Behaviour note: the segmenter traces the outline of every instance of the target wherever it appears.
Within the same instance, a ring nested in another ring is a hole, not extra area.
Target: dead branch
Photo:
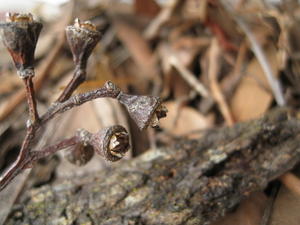
[[[287,109],[277,109],[261,119],[246,123],[238,124],[231,128],[224,128],[210,131],[202,138],[198,140],[180,140],[172,147],[165,148],[149,151],[143,155],[127,162],[122,162],[116,168],[103,171],[89,177],[74,178],[70,181],[51,186],[45,186],[26,193],[26,200],[15,206],[16,211],[12,213],[6,224],[49,224],[55,221],[69,221],[66,223],[119,224],[145,224],[149,225],[166,224],[178,225],[183,224],[207,225],[231,211],[243,199],[258,190],[263,190],[270,181],[275,179],[294,167],[300,157],[300,147],[299,138],[300,124],[298,120],[288,113]]]

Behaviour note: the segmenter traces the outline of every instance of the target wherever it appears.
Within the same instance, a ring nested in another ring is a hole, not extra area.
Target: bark
[[[169,224],[176,225],[187,224],[207,225],[231,211],[239,202],[253,192],[264,189],[269,182],[295,166],[300,157],[300,122],[285,109],[277,109],[261,119],[237,125],[231,128],[223,128],[209,131],[200,140],[177,140],[175,145],[168,147],[149,151],[133,160],[119,163],[115,168],[100,172],[87,177],[75,178],[71,181],[53,185],[47,185],[27,192],[20,203],[15,206],[6,224],[39,224],[71,224],[132,225],[152,225]]]

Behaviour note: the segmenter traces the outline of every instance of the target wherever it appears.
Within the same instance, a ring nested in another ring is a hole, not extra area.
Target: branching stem
[[[76,106],[82,105],[83,104],[94,99],[108,97],[117,98],[121,91],[114,85],[110,82],[107,82],[104,87],[88,92],[81,94],[76,95],[61,103],[59,102],[53,103],[52,105],[45,114],[41,116],[40,120],[35,119],[33,123],[29,126],[18,157],[16,161],[0,176],[0,191],[7,186],[8,183],[24,169],[31,165],[39,159],[53,154],[57,151],[73,145],[78,143],[78,138],[75,136],[71,138],[65,139],[58,143],[54,145],[45,148],[39,151],[30,151],[30,145],[35,137],[38,130],[43,126],[45,126],[48,121],[57,115],[64,112],[69,110]],[[35,112],[35,101],[32,97],[32,102],[28,99],[30,110],[31,108],[31,113]],[[32,90],[34,89],[29,88],[30,91],[29,96],[34,96]]]

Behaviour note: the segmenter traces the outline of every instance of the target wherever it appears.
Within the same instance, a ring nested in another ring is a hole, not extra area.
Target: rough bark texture
[[[183,225],[207,225],[219,218],[232,209],[244,198],[254,191],[264,189],[269,182],[293,167],[300,159],[300,122],[293,117],[288,115],[286,110],[281,109],[273,112],[262,119],[243,124],[239,124],[232,128],[226,128],[210,131],[202,138],[198,140],[180,140],[172,147],[150,151],[130,161],[121,163],[115,168],[84,178],[77,178],[70,182],[49,186],[45,186],[25,193],[20,204],[16,205],[6,224],[33,224],[71,224],[132,225],[158,225],[162,224]]]

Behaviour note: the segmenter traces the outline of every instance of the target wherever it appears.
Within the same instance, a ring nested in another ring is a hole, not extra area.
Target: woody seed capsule
[[[76,66],[78,66],[81,68],[85,69],[88,57],[89,57],[92,51],[100,39],[101,35],[99,31],[97,31],[96,27],[89,21],[81,22],[78,18],[76,19],[75,20],[74,25],[68,26],[66,29],[66,34],[69,45],[73,55],[73,60]]]
[[[10,53],[12,57],[20,77],[23,78],[34,76],[34,71],[33,67],[34,61],[34,54],[39,35],[43,25],[39,22],[35,21],[30,13],[29,14],[7,13],[6,18],[6,22],[0,23],[1,31],[1,37],[4,44]]]
[[[89,144],[90,144],[94,147],[95,151],[106,159],[110,161],[116,161],[121,159],[129,149],[130,145],[129,140],[129,136],[125,128],[119,125],[115,125],[104,129],[97,133],[92,135]]]
[[[90,137],[91,139],[92,134],[86,130],[82,129],[78,129],[80,130],[77,130],[76,135],[79,140],[79,142],[73,146],[71,146],[65,151],[64,158],[66,158],[69,162],[78,166],[82,166],[88,163],[92,158],[94,154],[94,148],[89,143]]]
[[[161,104],[161,101],[159,97],[149,96],[144,96],[130,95],[120,92],[120,93],[117,99],[122,104],[126,107],[128,112],[129,112],[130,117],[134,120],[138,127],[142,130],[146,129],[148,126],[157,127],[159,124],[159,119],[166,117],[167,111],[166,107]]]
[[[94,154],[94,150],[92,146],[87,144],[88,145],[86,145],[82,143],[79,143],[74,146],[73,146],[66,150],[64,156],[69,162],[78,166],[82,166],[88,163],[92,158]]]

